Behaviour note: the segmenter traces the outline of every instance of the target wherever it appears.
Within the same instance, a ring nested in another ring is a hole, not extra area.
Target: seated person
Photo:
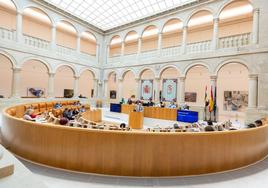
[[[26,120],[31,121],[35,121],[36,117],[33,117],[34,111],[34,110],[30,108],[31,109],[27,109],[24,114],[23,119]]]
[[[174,129],[179,129],[180,128],[178,124],[176,122],[173,126]]]
[[[67,117],[68,113],[68,110],[70,109],[66,108],[65,108],[62,114],[64,116],[62,117]]]
[[[256,120],[255,123],[256,127],[262,126],[263,124],[261,120]]]
[[[62,105],[61,104],[57,102],[56,104],[55,102],[54,109],[58,109],[62,107]]]
[[[125,101],[123,97],[120,102],[120,104],[125,104]]]
[[[87,98],[81,94],[77,97],[82,98]]]
[[[69,120],[74,120],[73,111],[71,109],[67,109],[69,110],[67,111],[65,116],[63,116]]]
[[[135,111],[138,112],[143,112],[144,109],[141,102],[139,101],[135,108]]]
[[[73,116],[75,116],[79,114],[79,110],[78,109],[74,109],[72,112]]]
[[[125,123],[121,123],[120,126],[121,130],[122,129],[126,128],[126,124]]]
[[[154,106],[155,104],[152,100],[152,98],[150,98],[148,104],[148,106]]]
[[[86,112],[85,106],[82,106],[79,111],[81,113]]]
[[[161,100],[160,105],[160,107],[163,108],[165,108],[165,102],[164,104]]]
[[[133,102],[131,98],[129,98],[127,102],[127,104],[131,105]]]
[[[78,102],[74,102],[73,105],[76,106],[81,106],[81,105],[80,101],[76,101]]]
[[[215,131],[213,127],[211,125],[207,125],[209,126],[206,126],[204,130],[207,132]]]
[[[168,104],[168,108],[174,108],[172,109],[177,108],[176,104],[173,102],[175,101],[171,101],[169,105]]]
[[[181,106],[182,110],[189,110],[189,107],[186,102],[183,106],[182,104],[182,108]]]
[[[61,125],[65,125],[69,122],[68,118],[64,117],[61,117],[59,121],[60,126]]]

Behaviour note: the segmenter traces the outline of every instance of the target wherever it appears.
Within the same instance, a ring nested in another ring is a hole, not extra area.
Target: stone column
[[[178,102],[178,104],[184,104],[185,102],[185,81],[186,77],[185,76],[181,76],[180,78],[179,76],[179,80],[180,84],[179,83],[180,87],[180,98]]]
[[[76,44],[77,43],[76,49],[77,53],[80,53],[81,37],[80,33],[79,35],[78,33],[77,38]]]
[[[138,39],[138,50],[137,54],[140,54],[141,52],[142,38],[140,36]]]
[[[74,94],[73,98],[77,98],[79,94],[78,95],[79,89],[79,76],[74,76]]]
[[[252,38],[252,43],[254,44],[258,44],[259,40],[259,13],[260,11],[257,7],[255,10],[254,8],[253,15],[253,23]]]
[[[106,56],[107,60],[107,64],[109,59],[110,53],[110,45],[107,45],[107,49],[106,47],[107,51],[106,49],[107,53]]]
[[[136,99],[140,99],[141,87],[141,79],[139,78],[135,78],[137,88],[136,93],[136,97],[135,95]]]
[[[249,77],[249,86],[248,103],[248,108],[257,108],[258,103],[257,105],[258,89],[258,75],[256,74],[250,74]]]
[[[104,91],[103,96],[104,98],[108,98],[108,80],[104,80],[103,87],[104,87]]]
[[[54,96],[54,79],[55,73],[49,73],[48,86],[48,96],[47,97],[49,98],[53,98]]]
[[[52,34],[51,39],[51,47],[52,49],[56,49],[56,27],[57,26],[53,25],[51,27],[51,36]]]
[[[11,97],[14,98],[20,98],[19,85],[20,87],[20,78],[21,68],[13,68],[13,72],[12,87],[12,92]]]
[[[98,79],[94,79],[94,98],[97,98],[98,96]]]
[[[160,78],[155,78],[154,81],[154,85],[153,83],[154,86],[153,87],[155,92],[155,96],[154,100],[155,102],[159,102],[159,90],[160,84],[159,86],[160,82]]]
[[[218,37],[219,23],[219,18],[214,18],[213,33],[212,45],[212,49],[215,50],[218,48]]]
[[[216,75],[212,75],[211,77],[210,75],[210,85],[212,86],[213,90],[213,96],[214,94],[214,90],[217,84],[217,76]],[[209,93],[211,89],[212,88],[208,88]]]
[[[23,42],[22,27],[22,12],[18,11],[16,17],[16,38],[17,42]]]
[[[185,54],[186,53],[187,41],[187,26],[185,26],[183,27],[183,31],[182,46],[182,53]]]
[[[99,61],[99,55],[100,45],[98,44],[96,44],[96,53],[95,51],[96,56],[95,54],[97,62]]]
[[[125,47],[125,43],[124,40],[121,44],[121,56],[124,56]]]
[[[118,91],[117,100],[120,101],[121,101],[122,97],[122,90],[123,84],[123,80],[124,79],[120,78],[118,80]]]
[[[158,36],[158,45],[157,50],[158,48],[158,53],[160,54],[162,47],[162,33],[159,33]]]

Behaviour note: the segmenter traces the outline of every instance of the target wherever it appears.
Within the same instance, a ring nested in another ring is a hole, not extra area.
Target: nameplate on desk
[[[121,113],[121,104],[113,103],[111,103],[110,106],[110,111],[112,112],[116,112]]]
[[[198,120],[198,112],[192,111],[182,110],[178,110],[177,113],[177,121],[191,123],[197,122]]]

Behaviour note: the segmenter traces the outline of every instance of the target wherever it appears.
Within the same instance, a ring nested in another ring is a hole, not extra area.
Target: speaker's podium
[[[143,121],[144,117],[143,112],[135,112],[133,111],[129,113],[129,127],[133,129],[143,129]]]

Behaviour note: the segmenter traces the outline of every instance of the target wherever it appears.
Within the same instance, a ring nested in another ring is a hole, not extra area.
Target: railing
[[[225,37],[219,38],[219,48],[225,48],[240,47],[245,46],[250,44],[251,34],[252,33],[247,33],[243,34],[236,35]]]
[[[16,31],[14,30],[10,30],[3,28],[0,27],[0,38],[4,40],[8,40],[15,41],[16,39]]]
[[[155,57],[158,55],[158,50],[151,50],[153,51],[149,51],[141,52],[139,56],[139,59],[143,59],[142,60],[150,58]]]
[[[24,42],[25,44],[35,48],[39,48],[43,49],[48,50],[50,46],[50,42],[42,39],[26,35],[24,35]]]
[[[112,56],[114,57],[109,57],[108,60],[109,63],[116,63],[121,61],[121,56]]]
[[[205,52],[211,50],[211,42],[210,40],[208,41],[197,42],[195,43],[187,44],[187,53],[194,53]]]
[[[163,48],[161,51],[161,57],[169,57],[176,56],[180,55],[181,51],[181,46],[177,46],[173,47]]]
[[[57,45],[57,50],[56,51],[58,55],[60,55],[67,56],[65,55],[69,56],[74,55],[76,51],[74,50],[76,49],[74,49],[67,47],[59,45]]]
[[[96,61],[94,60],[96,60],[96,56],[94,56],[84,52],[81,52],[80,55],[83,59],[88,59]]]

